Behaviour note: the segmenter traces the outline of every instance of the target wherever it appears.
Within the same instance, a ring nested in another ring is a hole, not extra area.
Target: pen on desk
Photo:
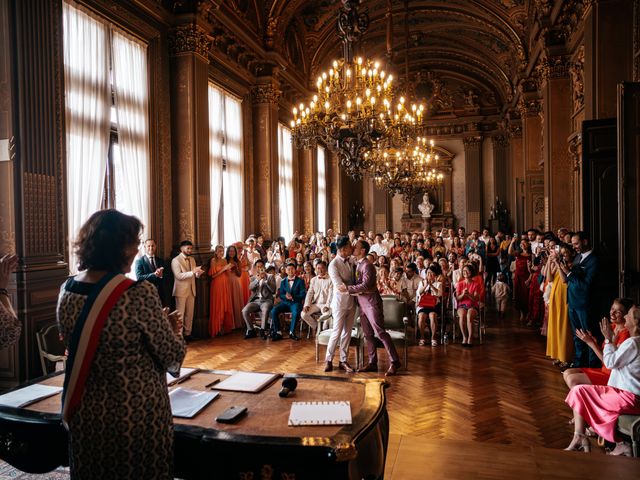
[[[209,388],[213,386],[219,382],[221,380],[218,378],[209,383],[210,384],[205,385],[205,388]]]

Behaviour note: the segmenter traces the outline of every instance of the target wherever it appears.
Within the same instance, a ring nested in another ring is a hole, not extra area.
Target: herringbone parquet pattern
[[[391,386],[387,391],[391,433],[432,439],[471,440],[490,443],[559,448],[566,446],[571,436],[570,411],[563,402],[567,391],[559,372],[545,355],[545,339],[538,332],[520,325],[513,318],[497,323],[489,313],[487,337],[484,344],[465,350],[458,344],[435,347],[410,346],[409,369],[389,380]],[[232,335],[190,343],[185,364],[204,368],[311,373],[322,374],[323,364],[315,362],[315,347],[313,339],[294,342],[287,339],[279,342],[264,341],[258,338],[245,341],[238,331]],[[379,350],[381,377],[388,365],[384,350]],[[345,375],[334,371],[331,375]]]

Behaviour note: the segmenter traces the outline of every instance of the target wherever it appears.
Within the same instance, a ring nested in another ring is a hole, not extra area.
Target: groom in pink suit
[[[356,280],[354,285],[339,287],[344,291],[356,296],[360,310],[362,328],[366,339],[368,350],[368,364],[357,371],[360,372],[370,372],[377,371],[377,355],[375,337],[379,338],[383,344],[389,356],[391,364],[385,375],[394,375],[401,365],[398,354],[388,333],[384,328],[383,303],[377,288],[375,267],[366,259],[370,247],[367,241],[359,240],[354,247],[353,254],[357,261]]]

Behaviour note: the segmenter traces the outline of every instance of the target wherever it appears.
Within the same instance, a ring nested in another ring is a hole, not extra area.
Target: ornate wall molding
[[[547,57],[543,59],[537,68],[541,79],[545,81],[552,79],[568,78],[570,74],[569,70],[572,64],[568,56],[557,56],[553,57]]]
[[[193,24],[177,25],[169,31],[168,39],[169,43],[169,53],[173,56],[189,53],[194,53],[199,55],[208,60],[209,51],[212,44],[212,39],[208,34],[205,29],[198,25]]]
[[[540,114],[542,110],[542,101],[539,99],[527,99],[521,98],[518,104],[518,108],[520,112],[522,117],[531,117],[536,116]]]
[[[480,149],[483,141],[483,137],[481,136],[468,136],[463,138],[464,149],[466,153],[466,151],[472,149]]]
[[[584,107],[584,47],[582,44],[578,49],[574,61],[570,63],[569,72],[571,77],[572,89],[573,112],[577,112]]]
[[[499,134],[501,135],[496,135],[492,137],[491,138],[494,149],[501,148],[506,148],[509,146],[510,138],[508,134]]]

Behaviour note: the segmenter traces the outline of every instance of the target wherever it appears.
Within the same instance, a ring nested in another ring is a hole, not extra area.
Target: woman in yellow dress
[[[562,245],[558,254],[552,251],[549,259],[549,263],[547,271],[547,278],[552,280],[552,286],[549,301],[549,310],[547,332],[547,346],[546,355],[563,363],[569,362],[574,356],[573,347],[573,336],[568,316],[567,285],[566,278],[559,267],[559,263],[563,263],[567,265],[572,265],[574,255],[574,251],[570,246]]]
[[[229,333],[234,329],[234,321],[229,280],[229,272],[232,266],[227,261],[224,257],[224,248],[221,244],[215,247],[215,255],[210,261],[208,274],[212,279],[210,289],[210,317],[209,332],[212,337],[220,334]]]

